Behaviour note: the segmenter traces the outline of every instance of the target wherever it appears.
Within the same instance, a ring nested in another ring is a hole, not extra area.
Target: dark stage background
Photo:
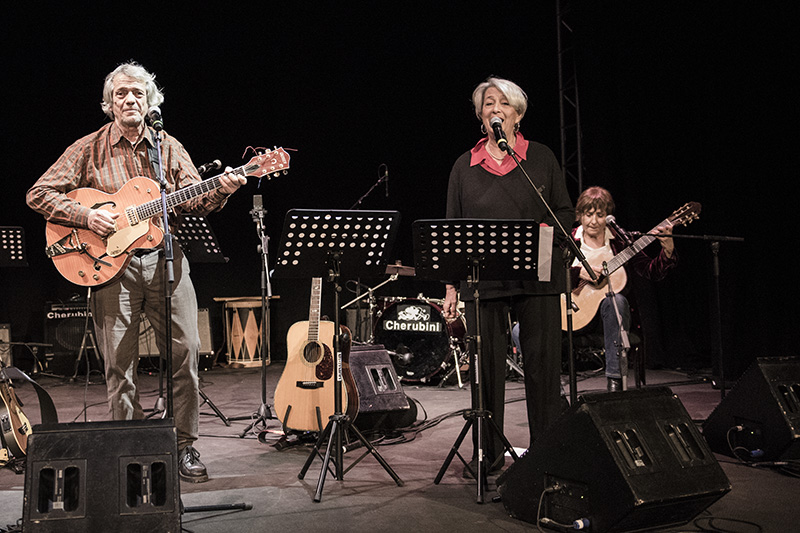
[[[60,277],[44,253],[44,220],[25,206],[24,192],[73,141],[105,123],[100,107],[102,78],[119,63],[133,58],[155,73],[167,97],[162,107],[167,131],[182,141],[198,166],[215,158],[232,167],[243,165],[246,146],[280,146],[293,150],[290,174],[256,186],[254,180],[232,197],[224,211],[209,216],[228,263],[192,265],[200,306],[211,308],[215,345],[222,345],[222,312],[214,297],[259,296],[260,272],[255,226],[249,213],[256,193],[264,196],[273,262],[286,211],[293,208],[349,209],[378,180],[381,163],[389,167],[389,198],[380,186],[362,201],[362,209],[398,209],[403,217],[393,257],[413,265],[410,226],[415,219],[443,217],[449,167],[481,134],[469,100],[473,87],[492,73],[518,82],[527,92],[531,103],[521,127],[527,138],[548,144],[560,158],[555,1],[480,3],[335,3],[263,2],[240,8],[234,3],[197,4],[183,11],[172,7],[96,6],[4,7],[3,41],[3,159],[5,175],[0,225],[25,227],[29,267],[0,270],[0,323],[10,323],[13,341],[42,342],[46,303],[86,294]],[[723,334],[727,376],[739,375],[754,357],[798,354],[794,283],[778,283],[778,274],[793,275],[792,233],[798,163],[796,144],[797,105],[791,81],[797,76],[797,40],[792,38],[795,13],[753,2],[580,2],[571,18],[577,41],[586,184],[609,187],[618,203],[617,218],[626,228],[646,231],[688,200],[703,203],[702,219],[677,233],[742,236],[746,242],[723,244],[720,253]],[[680,240],[681,267],[665,282],[645,287],[661,331],[652,341],[654,363],[674,368],[710,368],[714,354],[712,253],[706,241]],[[286,327],[307,317],[308,280],[275,280],[273,358],[280,359]],[[441,286],[405,278],[380,290],[383,295],[443,297]],[[573,202],[580,191],[570,182]]]

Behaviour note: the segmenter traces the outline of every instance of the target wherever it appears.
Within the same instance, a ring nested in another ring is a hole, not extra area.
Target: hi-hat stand
[[[484,464],[484,441],[489,438],[488,430],[494,432],[513,459],[517,460],[517,454],[493,418],[491,412],[485,409],[482,379],[482,350],[479,281],[484,280],[531,280],[539,278],[539,265],[548,259],[539,254],[540,230],[539,223],[529,220],[489,220],[443,219],[439,220],[417,220],[412,224],[416,273],[419,278],[433,280],[466,280],[474,296],[474,347],[472,376],[475,384],[474,408],[466,411],[465,424],[433,482],[438,485],[456,454],[466,467],[470,466],[458,451],[470,428],[475,427],[477,458],[477,503],[483,503],[486,474],[491,467]]]
[[[373,456],[399,486],[403,485],[402,481],[369,441],[362,434],[343,411],[342,400],[343,370],[342,337],[339,315],[340,278],[343,271],[354,276],[375,277],[384,272],[386,261],[397,232],[399,213],[395,211],[336,211],[297,210],[287,212],[274,274],[275,278],[303,278],[326,277],[333,285],[335,302],[333,347],[335,375],[334,384],[334,413],[321,433],[298,476],[301,480],[327,439],[327,445],[313,502],[320,502],[326,476],[333,461],[336,479],[342,481],[345,473],[369,453]],[[344,443],[349,428],[368,450],[345,470],[343,463]]]

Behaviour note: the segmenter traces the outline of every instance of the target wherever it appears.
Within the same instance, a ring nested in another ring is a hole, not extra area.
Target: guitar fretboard
[[[309,325],[308,340],[316,343],[319,339],[319,327],[320,317],[321,299],[322,277],[312,279],[311,297],[309,311]]]
[[[211,192],[221,187],[220,177],[223,175],[219,175],[169,193],[166,197],[166,208],[170,210],[204,194]],[[144,203],[136,207],[135,212],[138,220],[144,220],[162,214],[162,208],[160,197],[159,199]],[[233,169],[233,172],[242,175],[247,175],[247,165]]]
[[[608,274],[612,273],[622,266],[633,257],[656,239],[656,237],[649,235],[643,235],[632,244],[613,257],[614,258],[607,262]],[[660,226],[669,224],[669,219],[665,219],[665,220],[652,229],[647,233],[653,233]]]

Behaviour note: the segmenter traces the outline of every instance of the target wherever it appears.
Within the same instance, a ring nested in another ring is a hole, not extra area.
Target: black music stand
[[[484,424],[488,420],[486,428],[495,431],[514,460],[518,458],[512,446],[485,407],[481,382],[482,346],[481,335],[479,282],[491,280],[525,280],[538,279],[539,273],[538,265],[541,261],[539,254],[539,223],[529,220],[442,219],[438,220],[416,220],[412,226],[416,274],[418,279],[439,280],[466,280],[473,293],[475,301],[475,338],[474,363],[472,371],[476,394],[475,402],[476,408],[468,410],[464,416],[466,421],[433,483],[439,483],[455,455],[468,467],[467,462],[458,451],[470,428],[475,425],[477,447],[477,503],[483,503],[485,476],[489,469],[484,466]]]
[[[335,412],[320,435],[298,477],[303,479],[315,456],[320,455],[319,451],[324,441],[328,440],[316,492],[313,501],[320,502],[325,479],[331,459],[334,463],[336,479],[343,480],[345,471],[343,467],[344,440],[348,426],[368,450],[347,469],[354,467],[367,453],[371,453],[397,484],[402,487],[403,482],[373,446],[354,425],[342,408],[342,369],[341,334],[339,316],[339,280],[343,270],[350,276],[375,277],[384,274],[387,264],[387,258],[396,236],[400,216],[398,211],[294,210],[287,212],[273,277],[278,278],[302,278],[325,277],[334,284],[334,350],[336,377],[334,384],[334,398]]]
[[[219,263],[228,263],[228,258],[224,256],[218,243],[213,229],[205,217],[192,215],[183,215],[180,227],[176,230],[175,235],[184,253],[190,262]]]
[[[24,228],[20,227],[0,227],[0,267],[28,267],[25,249],[25,241]]]

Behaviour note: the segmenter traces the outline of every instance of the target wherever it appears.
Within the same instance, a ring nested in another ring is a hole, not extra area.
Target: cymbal
[[[415,267],[406,266],[399,264],[391,264],[387,265],[385,273],[391,275],[396,274],[402,276],[415,276]]]

